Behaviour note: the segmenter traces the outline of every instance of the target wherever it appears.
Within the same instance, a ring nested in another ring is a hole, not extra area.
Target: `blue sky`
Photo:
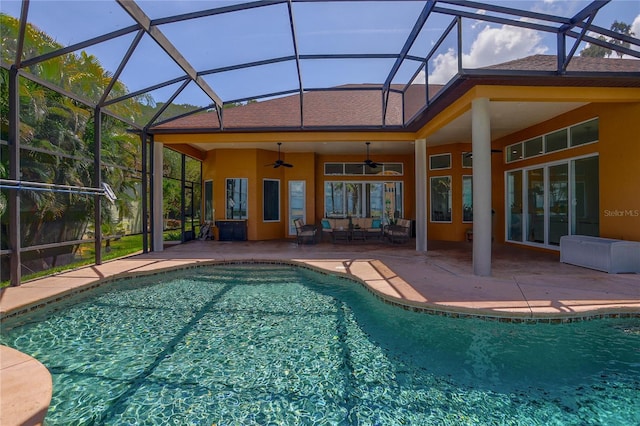
[[[420,2],[396,2],[342,3],[294,3],[293,8],[300,54],[345,53],[399,53],[424,4]],[[282,4],[165,25],[159,28],[198,71],[293,54],[287,4]],[[97,0],[88,1],[31,0],[29,21],[66,46],[134,23],[115,1]],[[469,19],[463,19],[463,66],[469,68],[481,67],[535,54],[555,54],[556,40],[554,36],[525,29]],[[298,88],[297,69],[294,60],[281,63],[205,76],[207,82],[225,101]],[[382,83],[394,62],[391,58],[365,61],[327,60],[306,60],[301,63],[304,87],[324,87],[350,83]],[[183,71],[146,35],[121,77],[121,81],[133,91],[180,76]],[[151,19],[243,2],[217,1],[153,0],[137,2]],[[640,34],[640,0],[612,0],[596,17],[595,24],[607,28],[616,20],[631,24],[637,38]],[[501,6],[515,7],[558,16],[572,16],[589,2],[582,0],[561,0],[515,1],[493,1]],[[457,71],[456,38],[454,33],[445,42],[429,65],[429,82],[445,82]],[[411,54],[424,57],[451,20],[448,15],[432,14],[411,50]],[[96,56],[107,70],[114,71],[133,38],[129,35],[86,49]],[[207,105],[210,101],[195,85],[191,85],[175,102],[186,102],[201,106]],[[393,83],[406,83],[417,67],[417,62],[407,62],[400,69]],[[19,16],[20,1],[2,0],[0,10],[13,16]],[[151,93],[155,99],[160,101],[168,99],[176,86]],[[424,82],[424,74],[420,74],[417,82]]]

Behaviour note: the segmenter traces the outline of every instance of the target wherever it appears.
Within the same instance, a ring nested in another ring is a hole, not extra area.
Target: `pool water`
[[[456,319],[407,311],[381,302],[356,282],[301,268],[273,265],[227,265],[187,270],[120,282],[59,310],[3,323],[1,342],[39,359],[52,373],[54,390],[46,424],[297,425],[640,425],[640,318],[605,319],[564,324],[515,324],[473,319]]]

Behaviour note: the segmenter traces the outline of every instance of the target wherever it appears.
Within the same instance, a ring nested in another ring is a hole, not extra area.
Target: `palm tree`
[[[75,186],[91,186],[95,180],[93,167],[94,147],[93,110],[82,104],[25,79],[20,79],[20,134],[22,146],[34,148],[24,150],[21,156],[21,171],[23,180]],[[85,194],[35,191],[23,191],[22,209],[31,212],[21,221],[23,246],[27,247],[41,243],[81,239],[93,217],[93,197]],[[132,213],[132,199],[137,196],[135,182],[130,181],[128,170],[139,170],[139,143],[134,135],[127,134],[125,124],[113,119],[104,119],[102,129],[102,155],[106,164],[118,165],[104,168],[104,176],[118,194],[117,219],[113,216],[107,203],[103,203],[103,214],[109,223]],[[70,92],[80,94],[94,101],[99,101],[113,76],[102,67],[97,58],[84,52],[61,55],[29,67],[29,72]],[[63,47],[33,25],[27,24],[23,58],[36,57]],[[1,59],[8,63],[15,63],[19,24],[18,20],[5,14],[0,14],[0,42],[3,46]],[[3,68],[0,73],[0,128],[5,139],[8,128],[8,73]],[[133,98],[108,107],[117,114],[133,119],[140,114],[139,98]],[[127,93],[127,88],[117,81],[111,92],[112,96],[121,96]],[[0,174],[4,176],[9,166],[5,161],[0,167]],[[6,204],[1,198],[0,209]],[[52,264],[57,261],[53,253]]]

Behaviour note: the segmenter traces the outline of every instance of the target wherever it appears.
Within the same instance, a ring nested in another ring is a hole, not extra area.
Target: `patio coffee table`
[[[349,242],[350,238],[350,231],[347,229],[334,229],[332,232],[333,243],[340,241],[342,241]]]
[[[351,241],[360,241],[364,242],[366,240],[366,236],[367,232],[366,229],[358,228],[353,228],[351,231],[351,235],[350,237]]]

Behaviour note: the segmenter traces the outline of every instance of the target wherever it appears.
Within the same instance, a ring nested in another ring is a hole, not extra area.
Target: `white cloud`
[[[496,28],[487,25],[478,35],[472,45],[468,54],[463,54],[463,68],[478,68],[493,64],[497,64],[536,54],[543,54],[548,51],[548,47],[542,45],[542,38],[536,31],[524,28],[504,25]],[[457,71],[457,59],[454,51],[451,49],[445,53],[437,55],[433,61],[435,66],[429,77],[429,83],[446,83]]]
[[[634,34],[634,37],[640,39],[640,14],[637,16],[636,17],[631,25],[631,30]]]

